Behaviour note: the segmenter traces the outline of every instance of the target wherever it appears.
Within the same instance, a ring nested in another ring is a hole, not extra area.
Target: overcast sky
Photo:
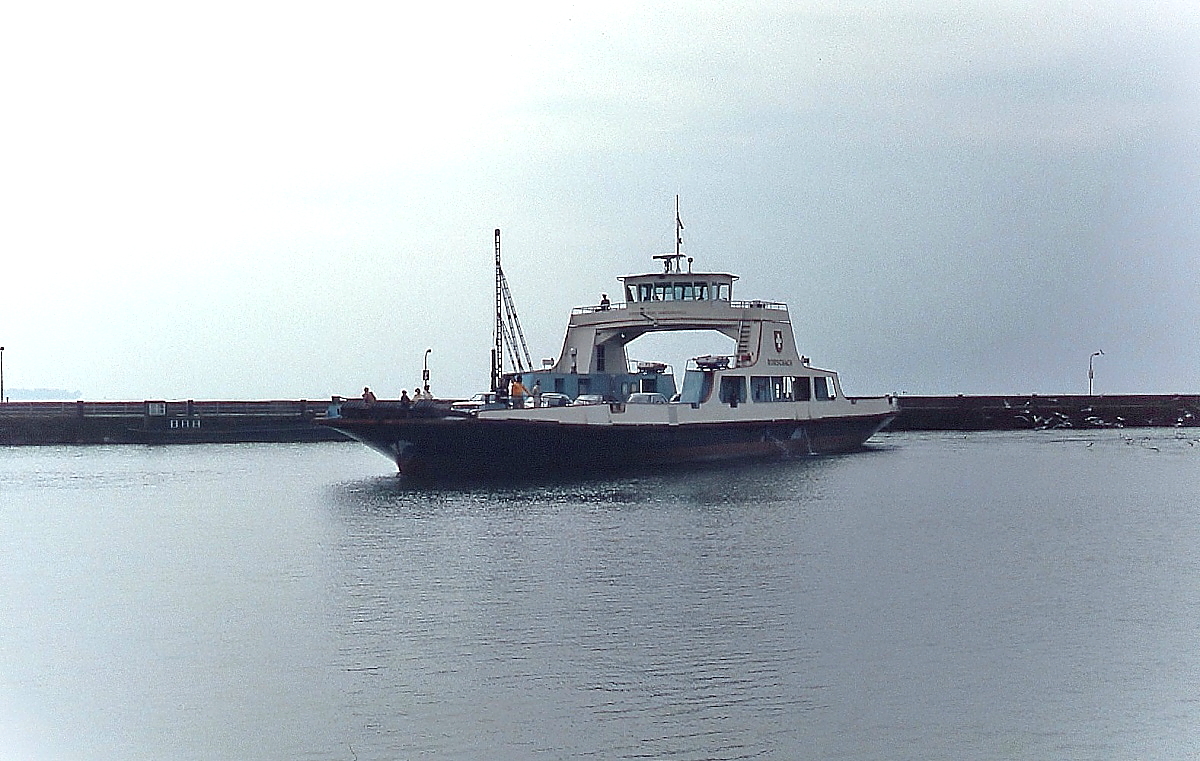
[[[558,356],[568,310],[617,292],[616,276],[656,269],[650,256],[673,249],[674,195],[681,195],[686,250],[699,268],[738,273],[737,296],[788,301],[800,348],[820,366],[839,370],[848,393],[1083,393],[1094,350],[1097,392],[1200,392],[1200,7],[1192,2],[930,2],[626,3],[373,5],[301,4],[8,4],[0,24],[0,331],[6,387],[76,389],[87,399],[323,398],[372,386],[384,397],[417,385],[427,347],[435,393],[462,396],[487,387],[492,323],[492,230],[503,229],[505,267],[534,358]],[[634,345],[630,354],[676,349]]]

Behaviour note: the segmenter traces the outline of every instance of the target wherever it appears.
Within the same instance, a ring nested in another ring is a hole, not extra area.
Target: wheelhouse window
[[[729,285],[704,281],[677,281],[673,282],[662,282],[642,283],[626,286],[626,297],[629,302],[668,301],[706,301],[716,298],[729,299]]]

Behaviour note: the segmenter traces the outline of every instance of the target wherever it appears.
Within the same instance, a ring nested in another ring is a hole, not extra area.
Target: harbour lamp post
[[[430,388],[429,384],[430,376],[428,366],[428,357],[432,350],[431,348],[428,348],[424,355],[423,384],[423,388],[426,395],[429,395]]]
[[[1089,358],[1089,364],[1088,379],[1089,383],[1088,388],[1088,395],[1093,396],[1093,388],[1094,374],[1093,361],[1096,356],[1100,356],[1104,354],[1102,350],[1097,351],[1092,353]]]

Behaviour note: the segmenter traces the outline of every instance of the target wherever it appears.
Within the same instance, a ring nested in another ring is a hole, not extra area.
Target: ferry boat
[[[438,478],[517,477],[530,475],[596,473],[639,467],[838,453],[856,450],[899,413],[895,397],[846,397],[836,372],[815,367],[797,348],[787,305],[772,301],[734,299],[735,274],[693,271],[693,260],[678,252],[656,256],[662,271],[620,277],[624,300],[573,308],[559,358],[534,371],[524,367],[503,373],[500,354],[506,346],[515,357],[521,327],[503,322],[502,306],[515,318],[499,261],[499,234],[496,230],[497,348],[493,354],[493,390],[466,404],[424,400],[413,403],[346,401],[322,422],[389,456],[403,475]],[[632,362],[625,347],[650,332],[714,331],[736,341],[735,353],[697,356],[687,362],[680,387],[666,362]],[[510,393],[518,380],[528,395],[519,398]]]

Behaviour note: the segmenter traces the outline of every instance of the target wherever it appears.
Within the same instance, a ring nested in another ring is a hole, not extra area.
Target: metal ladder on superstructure
[[[739,322],[739,336],[737,341],[736,354],[736,358],[739,365],[742,361],[742,358],[750,356],[750,340],[752,329],[750,322],[743,320]]]

